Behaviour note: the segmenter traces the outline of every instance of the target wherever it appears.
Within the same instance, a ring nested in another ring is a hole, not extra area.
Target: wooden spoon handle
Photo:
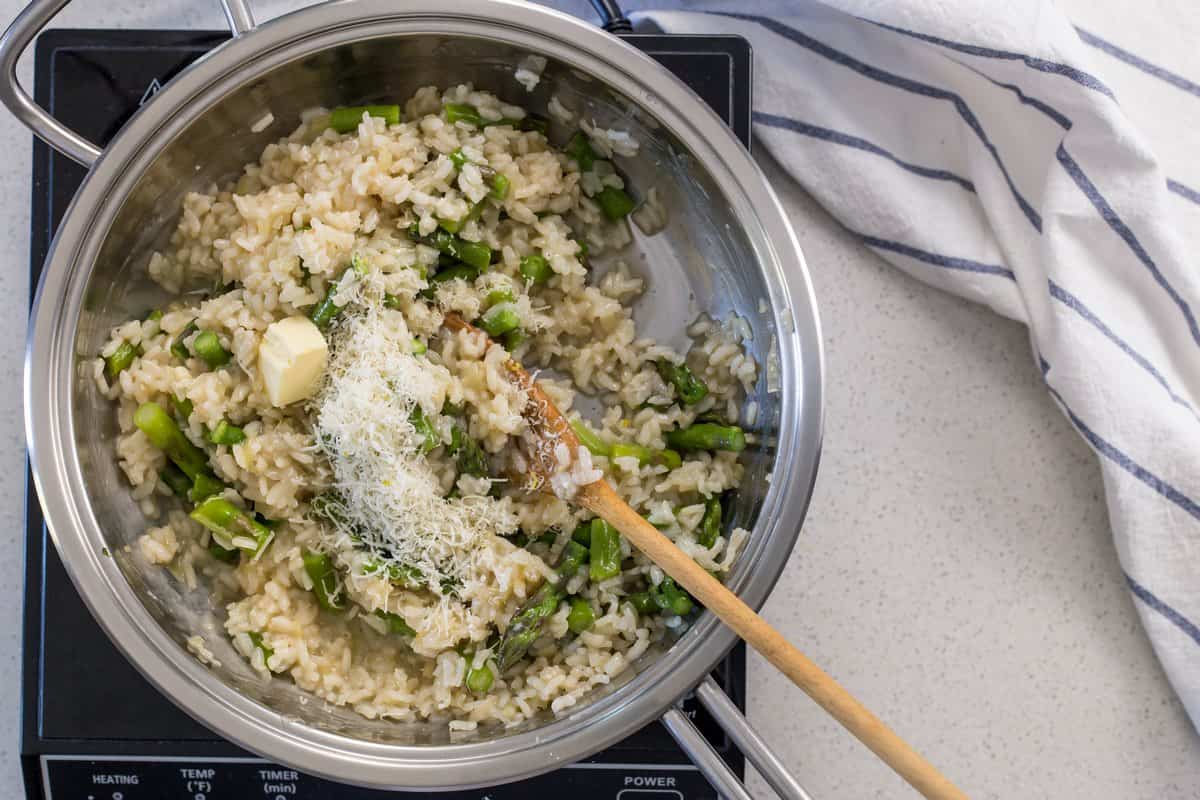
[[[719,582],[623,501],[606,481],[601,480],[580,488],[576,501],[611,523],[637,547],[807,694],[925,797],[941,800],[965,800],[966,795],[831,677],[800,651],[727,588]]]

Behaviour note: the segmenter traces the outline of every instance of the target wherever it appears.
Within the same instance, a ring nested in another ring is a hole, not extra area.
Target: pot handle
[[[753,728],[732,701],[711,677],[707,677],[695,690],[696,697],[782,800],[813,800],[810,796],[790,773],[782,762]],[[728,800],[741,800],[750,798],[748,792],[720,755],[680,708],[676,707],[669,710],[662,718],[663,724],[722,797]]]
[[[58,121],[35,102],[20,84],[17,75],[17,62],[30,43],[70,0],[34,0],[25,7],[0,38],[0,101],[38,137],[56,150],[88,168],[100,157],[103,150]],[[254,28],[254,22],[246,0],[220,0],[233,35],[238,36]]]

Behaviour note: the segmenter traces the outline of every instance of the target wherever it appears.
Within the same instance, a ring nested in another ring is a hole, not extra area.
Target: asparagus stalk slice
[[[532,644],[539,637],[545,620],[556,611],[564,596],[556,583],[547,580],[523,607],[512,617],[497,649],[497,663],[502,674],[523,658]]]
[[[382,118],[388,126],[398,124],[400,120],[400,105],[367,105],[365,106],[339,107],[332,110],[329,121],[329,127],[340,133],[348,133],[357,129],[362,120],[364,113],[372,117]]]
[[[697,538],[698,543],[707,548],[711,548],[721,534],[722,524],[722,510],[720,497],[716,495],[706,498],[705,507],[705,512],[702,518]]]
[[[554,274],[546,258],[540,254],[532,254],[521,259],[519,265],[519,272],[526,281],[538,285],[546,283]]]
[[[496,661],[501,674],[524,657],[529,648],[540,635],[545,620],[557,610],[565,595],[561,586],[580,569],[587,555],[587,549],[572,540],[567,544],[557,569],[556,579],[546,581],[530,599],[514,615],[504,633],[497,649]]]
[[[677,364],[666,359],[661,359],[656,362],[656,368],[663,381],[673,386],[682,404],[688,406],[698,403],[708,395],[708,389],[703,380],[699,379],[686,364]]]
[[[105,373],[110,380],[129,368],[137,355],[137,348],[129,342],[123,342],[114,352],[105,358]]]
[[[736,452],[744,450],[746,444],[744,432],[738,426],[726,426],[713,423],[698,423],[688,427],[667,432],[665,438],[668,445],[673,449],[683,451],[706,450],[722,450]]]
[[[690,612],[695,605],[686,591],[677,586],[673,579],[666,576],[661,583],[651,591],[650,595],[657,607],[661,610],[679,616],[684,616]]]
[[[632,197],[622,189],[610,186],[606,186],[592,198],[599,204],[604,215],[611,221],[617,221],[629,215],[636,205]]]
[[[580,442],[594,455],[609,456],[611,453],[610,448],[586,423],[581,420],[573,420],[570,424]]]
[[[270,528],[257,521],[253,517],[221,496],[211,496],[200,503],[189,516],[210,531],[215,542],[225,549],[235,549],[250,553],[255,557],[261,554],[269,544],[274,535]]]
[[[240,427],[233,425],[223,418],[210,430],[207,437],[210,442],[217,445],[230,445],[237,444],[245,440],[246,436],[244,432]]]
[[[410,627],[402,617],[396,614],[381,609],[375,611],[374,615],[386,622],[389,633],[404,636],[411,637],[416,635],[415,630]]]
[[[595,623],[595,614],[591,604],[586,598],[576,597],[571,599],[567,619],[568,629],[573,633],[578,634],[590,628]]]
[[[195,480],[197,475],[207,472],[208,466],[206,454],[186,437],[176,422],[157,403],[149,402],[139,407],[134,414],[134,423],[147,437],[154,446],[163,451],[170,460],[191,479]]]
[[[313,583],[313,590],[321,607],[327,611],[339,612],[345,609],[345,599],[339,589],[336,571],[332,560],[327,554],[310,551],[305,551],[302,555],[302,560],[305,571]]]
[[[620,544],[620,535],[614,527],[601,518],[594,518],[591,523],[589,578],[593,581],[599,582],[620,574],[621,549]]]
[[[465,683],[468,689],[476,694],[485,694],[490,690],[494,682],[494,674],[489,664],[486,661],[477,668],[473,667],[468,668],[465,678]]]
[[[211,331],[204,331],[197,335],[193,341],[192,348],[196,355],[204,361],[210,369],[216,369],[228,363],[233,355],[222,347],[216,334]]]

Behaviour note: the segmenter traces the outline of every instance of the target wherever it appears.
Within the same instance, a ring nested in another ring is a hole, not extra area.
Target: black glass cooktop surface
[[[22,755],[27,797],[49,800],[135,800],[157,798],[216,800],[319,798],[333,800],[384,797],[386,793],[335,784],[266,762],[216,736],[170,703],[128,663],[97,625],[78,596],[46,534],[32,482],[27,503]],[[135,110],[189,63],[227,38],[224,33],[171,31],[55,30],[38,37],[35,62],[35,96],[42,107],[93,142],[106,143]],[[691,800],[717,796],[659,723],[653,723],[627,740],[582,763],[521,782],[491,789],[435,795],[442,798],[620,798],[624,800]],[[744,143],[749,144],[751,55],[748,43],[737,37],[638,35],[628,39],[683,79],[730,124]],[[55,229],[86,170],[37,141],[33,159],[31,266],[34,287]],[[698,705],[688,699],[684,708],[740,775],[743,758]],[[745,706],[745,655],[740,646],[719,667],[716,677],[740,706]]]

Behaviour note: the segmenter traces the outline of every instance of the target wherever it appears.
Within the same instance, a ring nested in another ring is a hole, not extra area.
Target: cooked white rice
[[[543,709],[560,712],[615,677],[682,619],[640,615],[623,599],[636,588],[661,581],[663,573],[633,552],[620,576],[594,585],[578,575],[567,588],[591,602],[596,623],[579,636],[568,636],[566,604],[553,615],[526,660],[478,694],[463,685],[471,650],[477,662],[490,656],[485,643],[541,584],[585,514],[554,493],[529,493],[512,484],[456,475],[452,459],[439,448],[428,455],[441,491],[459,493],[446,507],[483,502],[533,540],[551,529],[559,535],[521,548],[491,530],[472,534],[457,594],[403,588],[381,577],[353,573],[356,545],[310,513],[310,500],[342,477],[314,436],[320,398],[278,409],[269,402],[256,359],[265,329],[276,320],[307,313],[340,278],[337,300],[348,305],[330,337],[336,347],[362,319],[354,309],[385,292],[399,299],[388,324],[428,342],[427,369],[439,398],[467,406],[468,433],[493,455],[511,449],[522,433],[521,399],[503,375],[504,351],[439,329],[448,310],[475,319],[495,289],[508,289],[529,337],[514,354],[540,376],[546,392],[569,417],[578,393],[598,397],[605,413],[588,423],[604,439],[663,449],[665,432],[711,412],[737,422],[741,400],[758,373],[734,332],[703,318],[691,330],[697,340],[686,361],[709,387],[709,396],[692,408],[670,403],[671,391],[654,369],[655,359],[680,355],[638,335],[629,309],[644,284],[620,261],[597,281],[579,255],[582,240],[594,257],[629,243],[627,223],[608,223],[587,194],[601,186],[623,184],[607,161],[582,177],[575,163],[538,134],[499,124],[481,129],[446,123],[439,113],[444,102],[469,103],[487,120],[522,119],[525,111],[465,85],[443,92],[425,87],[406,103],[400,125],[369,117],[347,135],[325,129],[325,114],[314,113],[291,135],[267,147],[233,185],[187,195],[169,251],[155,254],[147,266],[151,277],[172,292],[215,283],[234,288],[220,293],[182,295],[155,321],[130,321],[114,328],[102,358],[129,342],[140,354],[110,382],[98,358],[94,380],[117,409],[119,462],[150,522],[134,550],[150,565],[164,565],[188,589],[213,592],[226,611],[225,632],[259,674],[285,676],[319,697],[372,718],[449,720],[453,730],[468,730],[481,721],[516,723]],[[262,557],[227,565],[209,555],[210,534],[186,514],[159,476],[166,459],[132,423],[138,405],[155,401],[170,410],[172,396],[192,403],[185,434],[209,452],[212,469],[227,486],[226,497],[281,523]],[[704,499],[739,485],[742,469],[734,452],[690,453],[678,468],[596,456],[575,477],[605,476],[622,496],[710,571],[727,571],[747,533],[739,529],[706,548],[695,541]],[[511,186],[501,208],[491,204],[459,236],[488,244],[500,257],[478,280],[444,282],[431,303],[419,296],[439,255],[406,234],[412,222],[428,235],[442,218],[460,218],[489,192],[479,164],[507,177]],[[329,553],[342,569],[350,610],[339,617],[320,610],[301,559],[306,549]],[[193,319],[234,354],[230,366],[213,370],[195,356],[180,362],[169,346]],[[601,155],[633,155],[638,144],[625,133],[583,123]],[[554,272],[544,286],[527,286],[518,272],[520,259],[538,250]],[[223,419],[244,428],[244,442],[214,446],[205,441],[206,430]],[[400,615],[417,633],[412,638],[389,634],[374,610]],[[369,279],[342,272],[354,254],[370,265]],[[666,215],[652,191],[647,228],[660,227]],[[187,645],[205,663],[216,663],[198,634]],[[458,148],[473,162],[456,171],[447,155]],[[560,120],[571,114],[554,99]]]

